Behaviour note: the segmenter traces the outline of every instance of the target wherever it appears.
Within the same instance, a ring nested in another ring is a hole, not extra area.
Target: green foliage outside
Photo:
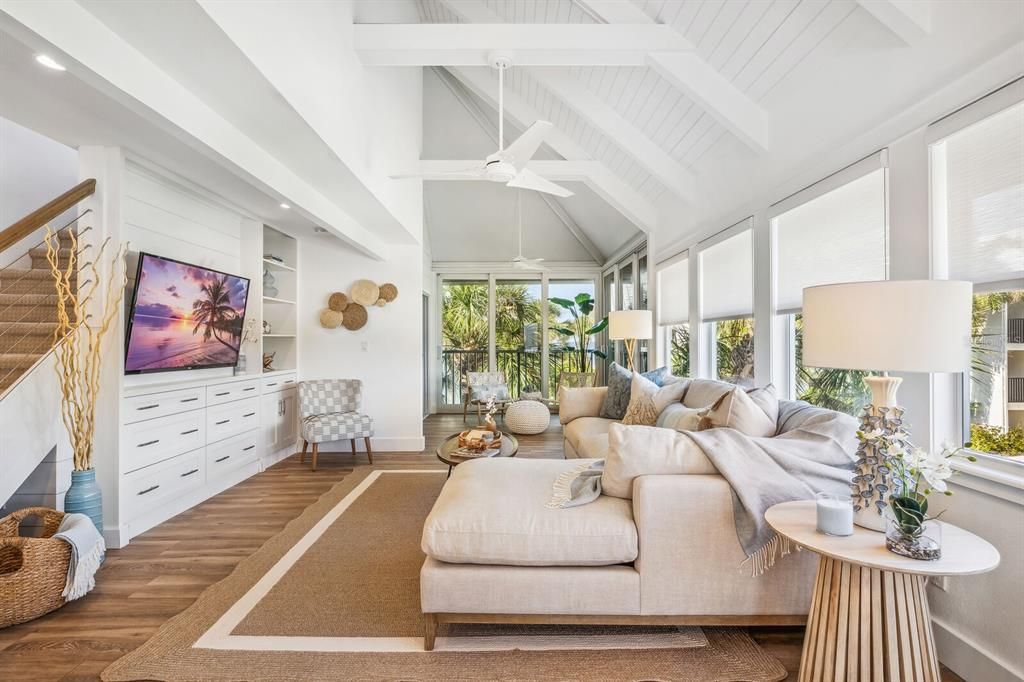
[[[1007,429],[992,425],[980,424],[971,424],[970,428],[971,434],[970,442],[966,446],[978,451],[996,454],[1011,455],[1024,455],[1024,430],[1020,427],[1014,427]]]
[[[723,381],[738,382],[742,380],[754,380],[754,326],[752,318],[738,319],[715,322],[717,376]]]
[[[589,293],[580,292],[572,300],[553,297],[549,299],[549,310],[568,312],[572,319],[562,324],[551,327],[552,331],[562,336],[564,343],[567,347],[568,366],[561,368],[567,371],[576,372],[590,372],[592,355],[605,359],[606,354],[591,347],[590,337],[601,332],[607,327],[608,321],[607,316],[595,324],[592,315],[596,305],[594,298]]]
[[[679,325],[670,328],[670,333],[669,337],[670,345],[669,353],[670,361],[670,368],[673,375],[678,376],[690,376],[690,342],[689,325]]]
[[[812,404],[856,416],[860,415],[864,406],[870,403],[870,391],[863,380],[870,372],[855,370],[804,367],[802,360],[803,330],[803,315],[797,314],[794,321],[796,380],[796,395],[799,400],[804,400]]]

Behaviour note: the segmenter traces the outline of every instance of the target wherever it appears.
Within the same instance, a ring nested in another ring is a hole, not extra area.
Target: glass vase
[[[941,558],[941,524],[934,520],[927,520],[920,524],[899,523],[888,509],[886,515],[886,546],[889,551],[915,560],[933,561]]]

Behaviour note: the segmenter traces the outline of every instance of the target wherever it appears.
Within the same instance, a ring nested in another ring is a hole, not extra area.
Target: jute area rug
[[[191,607],[166,623],[146,644],[107,667],[101,678],[108,681],[151,680],[597,680],[776,681],[787,676],[782,664],[764,652],[742,629],[656,627],[451,625],[438,639],[435,651],[423,652],[423,621],[419,606],[419,571],[425,558],[420,549],[421,527],[445,480],[445,469],[394,467],[358,468],[250,557],[241,562],[229,577],[205,590]]]

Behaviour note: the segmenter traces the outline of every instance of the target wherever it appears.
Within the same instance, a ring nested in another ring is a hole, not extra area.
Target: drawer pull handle
[[[137,493],[139,495],[143,495],[153,491],[159,488],[161,486],[159,485],[153,485],[153,486]]]
[[[271,383],[267,383],[266,386],[268,387],[272,387],[277,385],[277,382],[273,382]]]
[[[255,415],[256,414],[255,412],[251,412],[242,415],[244,419],[245,418],[250,417]]]
[[[230,422],[230,419],[226,419],[221,421],[215,422],[215,425],[222,425],[227,423]]]
[[[230,395],[230,391],[226,391],[226,392],[215,393],[215,397],[219,397],[223,396]]]
[[[182,474],[181,473],[181,477],[186,477],[196,473],[200,470],[198,469],[194,469]]]
[[[255,445],[251,445],[244,448],[243,447],[243,452],[246,451],[248,451],[255,448]]]
[[[180,402],[183,403],[198,401],[200,399],[197,397],[190,397],[192,398],[181,399]]]
[[[248,387],[242,390],[245,392],[247,392],[256,390],[256,387]]]
[[[149,446],[155,444],[159,442],[159,439],[153,439],[155,440],[148,441],[137,445],[137,447],[144,447]]]
[[[226,460],[230,458],[230,455],[226,455],[226,456],[216,459],[215,462],[218,463]]]
[[[180,435],[187,435],[198,432],[199,430],[198,428],[194,428],[181,433]]]
[[[294,383],[294,380],[287,380],[283,383],[288,384]]]
[[[153,404],[149,405],[137,407],[137,410],[142,411],[156,408],[160,406],[160,404]]]

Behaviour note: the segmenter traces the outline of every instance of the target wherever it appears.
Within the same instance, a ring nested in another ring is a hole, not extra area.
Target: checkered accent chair
[[[301,420],[301,434],[304,441],[303,456],[307,444],[313,444],[313,466],[315,470],[318,443],[343,440],[351,440],[354,455],[356,438],[362,438],[366,440],[367,453],[372,463],[369,438],[374,435],[372,418],[359,412],[361,404],[362,381],[355,379],[302,381],[299,386],[299,395]]]

